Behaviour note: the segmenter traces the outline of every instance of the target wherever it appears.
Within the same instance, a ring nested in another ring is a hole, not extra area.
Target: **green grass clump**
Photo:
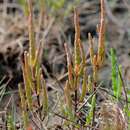
[[[122,81],[119,73],[121,73],[121,66],[118,66],[117,59],[113,49],[111,49],[111,58],[112,72],[111,71],[112,75],[111,73],[112,79],[112,86],[114,95],[117,99],[117,100],[121,97],[122,91]]]

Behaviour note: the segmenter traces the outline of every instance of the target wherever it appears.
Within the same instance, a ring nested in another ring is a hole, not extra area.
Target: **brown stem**
[[[75,104],[75,115],[76,117],[77,106],[78,102],[77,104],[77,88],[75,91],[75,100],[74,98]]]
[[[119,75],[122,81],[123,90],[125,95],[125,100],[127,108],[128,108],[128,101],[127,92],[123,78],[121,73],[119,69],[119,65],[118,68]]]

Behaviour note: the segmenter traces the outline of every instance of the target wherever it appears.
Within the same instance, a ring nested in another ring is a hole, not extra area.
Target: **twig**
[[[64,90],[59,79],[57,79],[57,78],[54,74],[53,77],[54,77],[56,81],[55,82],[57,83],[59,87],[62,91],[63,93]]]
[[[37,124],[33,119],[31,119],[34,125],[40,130],[41,130],[39,126]]]
[[[9,100],[6,105],[4,109],[6,112],[7,110],[7,109],[9,106],[13,97],[13,95],[11,95],[11,98],[10,96]]]
[[[76,127],[74,126],[77,125],[77,123],[72,120],[69,119],[57,113],[53,112],[52,111],[53,114],[61,118],[74,124],[76,124],[72,126]]]
[[[57,79],[55,81],[51,83],[47,83],[47,87],[48,86],[57,91],[58,91],[60,90],[53,86],[58,82],[59,82],[64,79],[68,76],[68,72],[67,72],[61,76],[59,78],[53,77]],[[62,92],[63,92],[63,87],[62,89],[60,85],[60,87]]]
[[[82,105],[77,111],[78,112],[86,105],[88,101],[97,91],[101,86],[102,82],[97,86],[98,87],[94,90],[96,91],[93,91],[93,92]]]
[[[127,90],[126,90],[124,81],[122,75],[120,71],[119,66],[117,66],[118,68],[119,75],[122,81],[123,91],[124,89],[125,99],[126,105],[128,108],[128,103]]]
[[[43,39],[44,38],[45,39],[50,31],[51,28],[55,21],[55,18],[52,18],[49,24],[44,33]]]
[[[111,91],[101,87],[99,89],[102,91],[106,92],[107,94],[115,98],[116,98],[116,96],[112,94],[112,90],[110,94],[110,92]],[[126,101],[125,99],[119,97],[119,100]],[[130,101],[126,102],[129,103],[130,103]]]
[[[75,115],[76,117],[77,107],[77,88],[75,91],[75,100],[74,98],[75,105],[75,109],[74,107],[75,111]]]
[[[53,112],[53,114],[65,120],[70,121],[70,122],[76,124],[72,126],[76,127],[74,126],[77,125],[77,122],[75,122],[61,115],[57,113]],[[81,124],[81,126],[83,126],[85,128],[93,128],[95,130],[100,130],[98,128],[90,127],[92,126],[88,125],[85,126]]]

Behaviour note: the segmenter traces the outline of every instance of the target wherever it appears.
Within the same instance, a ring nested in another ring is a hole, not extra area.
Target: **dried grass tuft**
[[[119,106],[119,105],[116,104],[108,101],[104,103],[103,103],[100,110],[100,120],[99,129],[102,130],[127,130],[127,126],[125,116],[122,110]]]

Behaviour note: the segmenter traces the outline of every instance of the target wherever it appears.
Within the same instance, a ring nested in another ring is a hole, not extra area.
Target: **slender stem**
[[[75,100],[74,98],[75,102],[75,115],[76,117],[77,105],[77,88],[75,91]]]
[[[122,81],[122,84],[125,96],[125,100],[127,108],[128,108],[128,101],[127,92],[123,78],[119,68],[119,65],[118,67],[119,75]]]

